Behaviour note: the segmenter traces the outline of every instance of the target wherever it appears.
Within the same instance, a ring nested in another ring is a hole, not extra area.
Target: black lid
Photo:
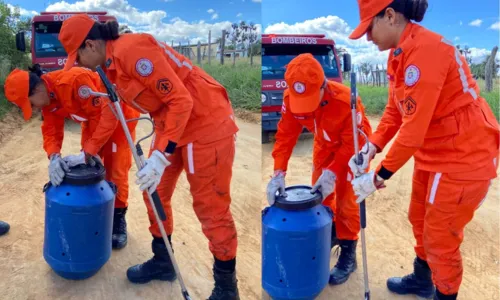
[[[277,195],[274,205],[275,206],[285,210],[305,210],[321,204],[323,200],[322,194],[318,191],[311,193],[312,186],[302,185],[293,185],[285,188],[286,196]]]
[[[67,172],[63,180],[63,183],[77,185],[84,185],[95,184],[105,179],[106,172],[104,167],[101,163],[97,163],[93,166],[86,164],[81,164],[70,168],[70,172]]]

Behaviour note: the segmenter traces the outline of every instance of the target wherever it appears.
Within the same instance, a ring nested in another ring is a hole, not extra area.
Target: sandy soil
[[[387,184],[387,188],[371,196],[367,201],[367,226],[366,231],[369,279],[371,294],[371,299],[379,300],[388,299],[416,299],[410,296],[404,297],[392,294],[386,289],[386,278],[393,276],[398,276],[406,274],[412,270],[412,262],[415,255],[413,249],[414,240],[410,224],[407,217],[411,188],[411,180],[413,168],[413,161],[409,161]],[[499,246],[499,222],[500,212],[499,181],[495,180],[491,188],[487,199],[477,211],[473,220],[466,228],[464,241],[461,248],[464,267],[464,275],[458,299],[469,300],[481,300],[500,299]],[[310,184],[312,161],[312,139],[306,137],[300,139],[294,150],[287,174],[287,185],[300,184]],[[363,270],[361,251],[361,242],[359,242],[357,255],[358,259],[358,269],[345,284],[338,286],[327,286],[317,300],[350,299],[364,299]],[[273,143],[262,145],[262,166],[263,190],[273,171],[271,154]],[[331,262],[332,268],[337,259],[332,250]],[[378,119],[371,119],[373,129],[378,125]],[[378,163],[383,156],[379,155],[374,164]]]
[[[128,246],[121,250],[114,251],[108,263],[93,277],[84,281],[68,281],[57,276],[43,259],[44,212],[44,195],[41,188],[48,180],[48,162],[42,149],[42,142],[39,118],[33,120],[1,142],[0,150],[0,219],[11,223],[11,231],[0,239],[0,299],[10,300],[41,299],[182,299],[179,283],[154,282],[144,285],[132,285],[126,278],[126,271],[129,266],[145,261],[151,257],[151,237],[148,230],[149,223],[141,194],[133,182],[136,170],[135,165],[131,172],[130,204],[127,216],[129,235]],[[258,299],[260,295],[260,203],[262,196],[260,189],[260,163],[261,158],[260,137],[260,125],[240,121],[232,189],[233,202],[231,207],[239,234],[237,266],[241,299]],[[212,268],[213,259],[192,208],[192,203],[187,182],[182,174],[173,199],[175,229],[173,239],[175,254],[188,290],[193,299],[207,299],[213,287]],[[64,155],[75,154],[79,151],[79,127],[74,123],[68,123],[63,150]],[[151,129],[148,122],[139,125],[138,137],[144,136]],[[17,124],[7,127],[2,122],[0,130],[5,133],[21,126]],[[148,140],[142,144],[145,151],[149,149]]]

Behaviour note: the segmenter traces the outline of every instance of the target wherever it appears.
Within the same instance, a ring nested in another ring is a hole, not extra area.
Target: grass
[[[367,114],[372,115],[381,115],[385,108],[387,102],[388,94],[388,87],[376,87],[365,85],[357,85],[358,92],[366,109]],[[496,79],[494,82],[494,89],[490,93],[485,92],[485,84],[484,80],[478,80],[481,92],[481,96],[484,97],[490,106],[497,119],[500,120],[500,109],[499,105],[500,97],[500,80]],[[344,84],[350,87],[350,83],[346,81]]]
[[[233,105],[235,109],[241,109],[258,112],[261,108],[260,93],[261,95],[261,74],[260,57],[254,57],[254,64],[250,66],[250,60],[246,58],[236,59],[236,63],[234,67],[231,58],[226,58],[222,66],[219,61],[212,60],[210,66],[206,60],[202,62],[201,67],[212,76],[226,88]]]

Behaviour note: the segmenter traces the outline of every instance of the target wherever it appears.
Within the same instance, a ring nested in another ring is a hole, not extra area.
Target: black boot
[[[332,222],[331,239],[331,249],[336,246],[340,244],[339,243],[336,233],[336,223],[334,222]]]
[[[10,225],[8,223],[1,221],[0,222],[0,236],[6,234],[10,229]]]
[[[440,290],[436,289],[435,292],[434,299],[432,300],[456,300],[458,295],[457,293],[452,295],[445,295],[438,291]]]
[[[208,300],[240,300],[237,284],[236,274],[235,267],[236,260],[235,259],[228,261],[222,261],[215,259],[213,270],[215,285],[211,295]]]
[[[404,295],[409,294],[413,294],[423,298],[432,298],[434,294],[434,285],[432,281],[432,273],[426,261],[419,259],[421,258],[416,257],[414,261],[414,272],[410,274],[403,277],[395,277],[387,279],[387,286],[389,290],[397,294]]]
[[[173,281],[177,278],[174,268],[166,247],[162,238],[154,238],[152,244],[152,250],[154,255],[151,259],[144,263],[130,267],[127,271],[127,276],[130,281],[134,283],[146,283],[152,280]],[[169,243],[172,237],[168,236]]]
[[[335,266],[330,274],[329,283],[332,285],[338,285],[343,283],[347,281],[351,273],[357,269],[356,252],[357,240],[353,241],[347,240],[339,240],[339,243],[341,250],[340,256]]]
[[[125,217],[127,208],[115,208],[114,211],[113,227],[112,238],[112,247],[115,249],[120,249],[126,246],[127,242],[127,225]]]

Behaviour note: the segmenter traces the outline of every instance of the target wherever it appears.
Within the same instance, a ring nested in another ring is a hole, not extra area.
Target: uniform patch
[[[160,78],[157,82],[157,90],[163,94],[167,94],[171,92],[173,88],[173,85],[169,79],[165,78],[161,79]]]
[[[416,103],[411,97],[407,97],[403,102],[403,109],[406,115],[411,115],[415,113],[417,104]]]
[[[304,83],[300,82],[295,82],[293,86],[294,89],[296,93],[300,94],[304,93],[306,88]]]
[[[415,85],[418,81],[420,76],[420,71],[418,67],[414,65],[411,65],[407,67],[405,73],[405,83],[407,86],[411,86]]]
[[[150,60],[145,58],[142,58],[138,60],[136,64],[136,70],[141,76],[146,77],[150,75],[153,71],[153,65],[151,61]]]
[[[86,85],[82,85],[78,90],[78,94],[80,98],[85,99],[89,98],[90,96],[90,88]]]

